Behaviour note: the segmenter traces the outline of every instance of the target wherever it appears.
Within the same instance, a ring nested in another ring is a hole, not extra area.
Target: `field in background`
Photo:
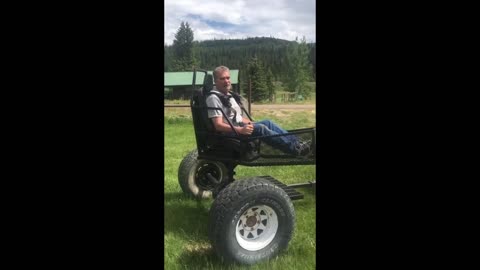
[[[287,250],[280,256],[275,259],[249,267],[233,265],[223,265],[212,251],[207,234],[208,212],[213,200],[197,201],[184,196],[178,184],[178,168],[181,161],[190,151],[196,148],[193,126],[190,113],[190,108],[166,108],[164,118],[165,142],[164,155],[165,159],[164,164],[164,199],[165,214],[164,219],[165,269],[304,269],[315,269],[316,235],[316,225],[315,196],[312,190],[307,188],[297,189],[306,196],[303,200],[293,201],[296,215],[296,226],[293,238]],[[305,182],[315,179],[315,165],[310,165],[294,166],[250,167],[240,166],[236,168],[236,180],[240,182],[242,178],[261,175],[270,175],[287,184]],[[291,129],[315,126],[315,111],[262,110],[252,112],[254,120],[272,119],[286,129]]]
[[[284,101],[283,98],[283,94],[286,93],[291,93],[286,91],[280,82],[276,82],[274,83],[276,94],[275,102],[273,103],[266,101],[267,102],[257,103],[260,104],[315,104],[316,98],[316,93],[315,91],[311,94],[310,98],[304,100],[288,101]],[[189,100],[188,99],[180,100],[170,100],[166,99],[168,100],[164,100],[164,104],[189,104]],[[314,89],[315,89],[317,83],[313,82],[309,82],[308,84]],[[246,93],[242,92],[242,96],[246,97]]]

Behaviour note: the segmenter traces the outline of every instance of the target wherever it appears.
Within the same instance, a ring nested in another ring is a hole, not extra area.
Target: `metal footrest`
[[[290,198],[292,200],[304,199],[304,195],[301,193],[297,191],[292,187],[290,187],[276,179],[271,176],[260,176],[260,178],[267,180],[281,188],[285,191]]]

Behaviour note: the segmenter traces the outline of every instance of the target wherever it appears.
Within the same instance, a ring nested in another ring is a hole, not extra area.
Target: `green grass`
[[[165,209],[164,224],[165,269],[288,269],[315,269],[316,233],[316,225],[315,196],[312,190],[307,188],[297,189],[306,196],[303,200],[293,201],[296,215],[296,227],[288,248],[277,258],[248,267],[239,265],[227,265],[222,263],[213,252],[207,235],[208,213],[213,199],[200,201],[188,198],[182,193],[177,177],[179,164],[188,152],[196,148],[193,126],[188,110],[165,109],[165,131],[164,192],[165,196],[164,205]],[[251,167],[239,166],[235,169],[237,182],[246,177],[264,175],[270,175],[287,184],[305,182],[315,179],[315,165],[310,165],[294,166]],[[312,116],[312,112],[285,112],[286,116],[276,117],[274,112],[260,112],[254,117],[257,121],[268,117],[287,129],[291,129],[315,126],[314,111]]]

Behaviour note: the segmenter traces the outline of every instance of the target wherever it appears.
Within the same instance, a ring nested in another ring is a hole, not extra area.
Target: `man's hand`
[[[238,130],[237,130],[239,134],[244,135],[251,135],[253,131],[254,127],[253,128],[253,124],[249,123],[250,124],[247,124],[242,127]]]

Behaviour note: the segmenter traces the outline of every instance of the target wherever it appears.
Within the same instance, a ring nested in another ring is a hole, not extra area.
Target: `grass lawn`
[[[164,199],[165,214],[164,219],[165,269],[287,269],[315,269],[316,237],[316,223],[315,196],[310,188],[301,188],[297,190],[305,195],[305,199],[293,201],[296,217],[296,226],[293,238],[290,242],[288,249],[282,253],[277,258],[251,266],[231,265],[224,265],[213,252],[207,234],[208,212],[213,201],[212,199],[199,201],[184,196],[179,185],[177,176],[179,164],[186,155],[196,147],[192,121],[189,108],[166,108],[165,113],[165,127],[164,170],[165,174],[164,183]],[[270,175],[287,184],[306,182],[315,179],[315,165],[310,165],[293,166],[251,167],[239,166],[235,169],[237,182],[246,177],[265,175]],[[315,111],[309,111],[263,111],[257,112],[253,111],[255,121],[267,118],[272,119],[286,129],[302,128],[315,126]]]

